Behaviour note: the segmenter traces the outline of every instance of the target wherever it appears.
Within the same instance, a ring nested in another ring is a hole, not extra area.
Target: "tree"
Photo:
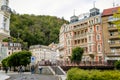
[[[82,58],[83,52],[84,52],[83,48],[79,47],[77,47],[73,49],[72,52],[71,61],[78,62],[80,62]]]
[[[117,12],[113,14],[113,18],[114,18],[113,24],[117,27],[119,32],[120,32],[120,8],[118,8]]]
[[[116,61],[114,65],[116,69],[120,70],[120,60]]]
[[[3,67],[7,67],[9,65],[7,64],[8,58],[6,58],[2,60],[2,65]]]
[[[64,23],[68,23],[69,22],[63,19],[58,18],[54,16],[50,16],[40,15],[36,16],[38,15],[33,15],[23,14],[25,15],[16,14],[12,13],[11,15],[10,22],[11,20],[10,27],[10,33],[11,37],[17,38],[15,39],[18,40],[18,39],[24,42],[21,43],[23,46],[23,49],[26,49],[26,47],[24,47],[24,45],[28,45],[28,47],[32,45],[40,44],[43,45],[48,45],[53,42],[58,43],[59,41],[59,30],[62,24],[63,25]],[[8,41],[6,38],[4,41]],[[26,44],[23,43],[26,42]]]
[[[2,65],[5,66],[14,67],[14,71],[16,66],[17,67],[21,65],[26,66],[30,63],[31,55],[32,55],[31,52],[27,51],[21,51],[19,52],[14,52],[13,54],[6,58],[2,60]]]

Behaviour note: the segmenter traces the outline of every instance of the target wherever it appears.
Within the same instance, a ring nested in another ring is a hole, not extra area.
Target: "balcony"
[[[119,20],[119,18],[115,18],[112,16],[111,15],[108,19],[108,22],[111,22]]]
[[[110,31],[112,31],[119,30],[115,27],[108,27],[109,32]]]
[[[120,57],[120,52],[118,53],[107,53],[106,56],[109,57]]]
[[[4,29],[0,28],[0,40],[1,40],[10,36],[10,32]]]
[[[7,7],[9,6],[3,5],[2,4],[1,9],[2,11],[6,12],[11,13],[11,8]]]
[[[120,36],[118,35],[113,35],[108,37],[110,38],[108,39],[120,39]]]
[[[109,44],[111,48],[114,47],[120,47],[120,43],[117,43],[113,44]]]
[[[72,38],[76,39],[87,38],[87,33],[83,33],[85,34],[76,35]]]
[[[95,58],[94,57],[96,53],[97,52],[88,52],[88,54],[91,58]]]

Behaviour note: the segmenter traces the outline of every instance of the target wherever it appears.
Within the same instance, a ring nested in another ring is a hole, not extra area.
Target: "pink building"
[[[101,20],[101,16],[99,12],[99,9],[95,8],[92,8],[90,11],[89,15],[85,15],[84,18],[80,19],[76,16],[75,15],[71,17],[71,22],[69,24],[65,24],[61,27],[60,32],[59,38],[60,52],[63,57],[64,60],[69,60],[70,57],[72,53],[72,49],[78,46],[84,48],[84,53],[82,59],[82,61],[103,61],[104,59],[104,55],[102,47],[103,44],[102,39],[102,31]]]

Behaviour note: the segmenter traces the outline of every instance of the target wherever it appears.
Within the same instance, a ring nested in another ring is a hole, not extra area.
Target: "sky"
[[[113,1],[115,5],[116,6],[120,6],[120,0],[9,0],[9,5],[11,9],[16,11],[17,13],[22,14],[28,14],[41,15],[45,15],[56,16],[60,18],[64,17],[64,19],[69,20],[71,19],[69,18],[75,14],[77,16],[83,13],[85,13],[89,12],[90,9],[94,7],[94,3],[95,3],[95,7],[101,10],[99,11],[102,12],[104,8],[105,9],[113,7]]]

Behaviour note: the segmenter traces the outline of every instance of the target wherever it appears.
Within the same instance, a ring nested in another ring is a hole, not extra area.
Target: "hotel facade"
[[[75,16],[72,16],[69,24],[65,24],[62,26],[61,26],[59,38],[60,42],[59,44],[59,48],[61,55],[62,55],[64,60],[70,60],[70,57],[72,53],[72,49],[78,46],[83,48],[84,49],[84,53],[82,59],[82,61],[103,61],[104,59],[103,49],[102,44],[103,46],[102,36],[102,32],[101,19],[101,15],[99,11],[99,9],[98,9],[94,7],[95,8],[90,9],[90,11],[89,15],[84,15],[82,19],[78,20],[78,17],[74,15]]]

